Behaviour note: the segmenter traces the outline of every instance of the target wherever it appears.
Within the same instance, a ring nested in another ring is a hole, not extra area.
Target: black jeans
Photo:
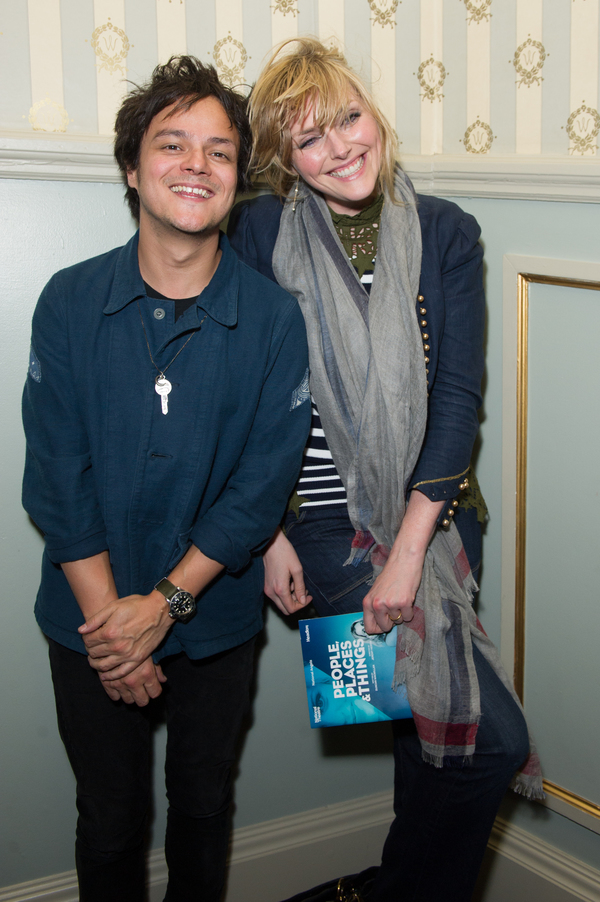
[[[150,780],[151,724],[148,709],[110,700],[86,657],[49,639],[59,730],[77,780],[77,821],[76,858],[81,902],[143,902],[145,895],[144,841],[150,804]],[[223,890],[228,845],[231,774],[242,724],[249,707],[249,694],[254,662],[254,638],[238,647],[196,662],[182,653],[161,661],[168,682],[163,687],[168,733],[165,771],[168,807],[165,851],[170,871],[165,902],[218,902]]]
[[[528,734],[524,718],[518,706],[478,649],[474,646],[473,653],[480,688],[481,714],[473,760],[439,768],[423,761],[420,743],[412,720],[393,721],[395,771],[394,808],[396,816],[384,846],[381,865],[368,893],[368,902],[469,902],[498,808],[514,773],[524,760],[529,750]],[[301,561],[308,590],[319,614],[325,616],[362,610],[362,600],[368,591],[372,568],[368,561],[355,566],[344,566],[354,532],[345,508],[310,508],[301,510],[299,519],[289,513],[286,520],[287,534]],[[474,517],[467,521],[473,529],[464,545],[473,563],[478,564],[478,525]]]

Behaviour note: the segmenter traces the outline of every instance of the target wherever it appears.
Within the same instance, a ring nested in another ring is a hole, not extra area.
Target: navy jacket
[[[427,363],[429,391],[428,422],[423,447],[410,484],[433,500],[449,500],[456,496],[468,470],[473,444],[479,427],[477,410],[481,403],[480,387],[484,364],[483,341],[485,303],[483,287],[482,249],[478,242],[480,230],[476,220],[453,203],[433,197],[418,195],[418,210],[422,233],[423,251],[419,294],[416,305]],[[242,260],[273,280],[272,257],[280,222],[282,202],[270,195],[239,203],[230,214],[228,233],[232,245]]]
[[[86,652],[76,629],[84,620],[59,564],[87,557],[108,549],[119,594],[147,593],[177,563],[192,543],[227,568],[201,595],[196,616],[188,624],[176,623],[158,650],[155,659],[184,650],[193,659],[234,647],[252,637],[261,627],[263,568],[259,550],[272,535],[297,477],[310,420],[305,383],[307,355],[304,321],[294,298],[240,262],[222,235],[222,259],[208,287],[175,324],[173,303],[147,298],[137,264],[137,235],[125,246],[57,273],[43,290],[34,315],[30,369],[22,402],[28,450],[22,503],[45,535],[46,546],[35,616],[46,634],[67,647]],[[191,334],[191,339],[165,373],[172,384],[167,415],[163,416],[140,314],[156,364],[164,369]]]

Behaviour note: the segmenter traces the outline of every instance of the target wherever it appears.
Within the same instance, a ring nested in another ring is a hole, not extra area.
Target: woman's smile
[[[363,168],[365,158],[364,154],[359,157],[351,164],[343,168],[332,170],[329,175],[336,178],[347,178],[353,176]]]

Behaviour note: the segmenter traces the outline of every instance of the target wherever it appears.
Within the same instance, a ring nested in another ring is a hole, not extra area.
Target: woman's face
[[[306,183],[321,193],[332,210],[337,213],[353,215],[370,204],[377,194],[377,184],[381,163],[381,139],[378,124],[373,116],[353,94],[344,117],[323,131],[315,123],[314,106],[309,107],[304,117],[300,117],[293,122],[290,129],[292,144],[291,164]]]

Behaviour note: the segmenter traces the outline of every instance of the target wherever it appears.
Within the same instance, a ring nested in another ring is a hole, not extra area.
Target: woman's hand
[[[433,502],[418,491],[412,491],[402,524],[385,566],[363,601],[365,630],[369,633],[389,632],[400,620],[408,622],[413,618],[413,604],[421,581],[423,566],[428,545],[435,530],[438,516],[444,502]]]
[[[412,608],[421,580],[425,553],[412,555],[400,553],[395,559],[388,559],[384,568],[375,581],[372,588],[363,601],[364,620],[365,628],[368,633],[377,633],[388,632],[395,624],[392,619],[402,615],[402,621],[410,621],[414,617]]]
[[[313,598],[306,593],[303,575],[303,568],[293,547],[279,526],[264,554],[265,577],[264,592],[284,614],[291,614],[306,606]]]

